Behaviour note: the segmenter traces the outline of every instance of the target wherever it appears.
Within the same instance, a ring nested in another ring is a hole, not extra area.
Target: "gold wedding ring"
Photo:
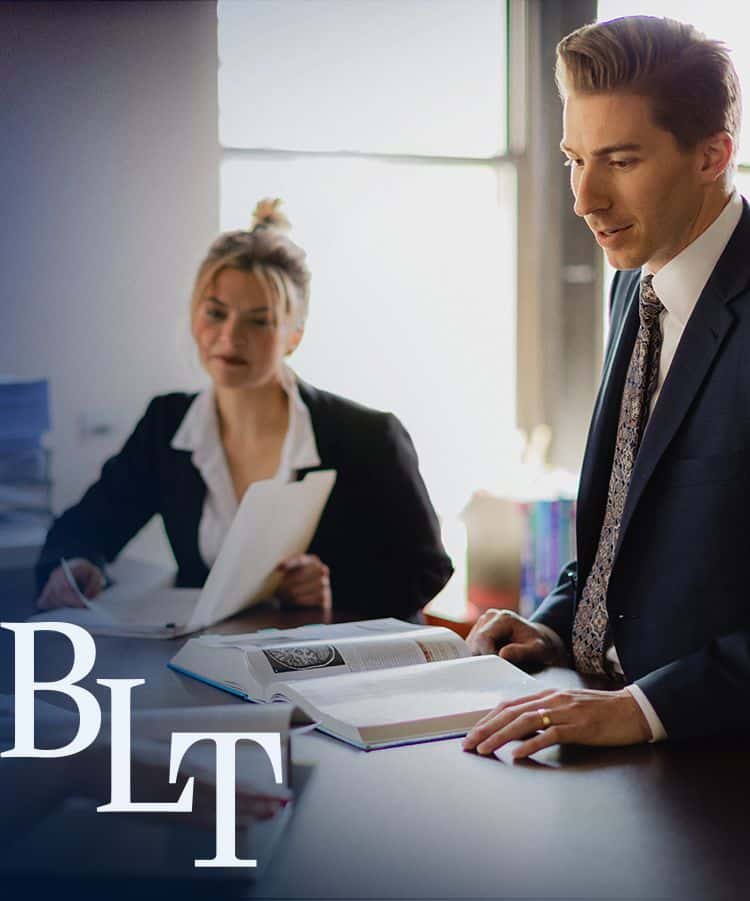
[[[552,722],[547,710],[545,709],[541,709],[537,712],[541,715],[542,723],[543,728],[547,728],[551,726]]]

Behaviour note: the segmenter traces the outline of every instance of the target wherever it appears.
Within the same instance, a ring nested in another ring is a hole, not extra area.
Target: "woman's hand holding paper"
[[[295,606],[301,606],[331,608],[332,600],[329,568],[317,556],[309,554],[299,554],[282,561],[277,568],[282,574],[282,580],[276,592],[277,597],[283,602]]]

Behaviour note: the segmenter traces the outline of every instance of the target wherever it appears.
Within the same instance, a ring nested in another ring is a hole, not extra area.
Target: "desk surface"
[[[532,762],[512,765],[462,752],[457,739],[365,753],[318,734],[294,737],[294,761],[316,764],[266,875],[246,892],[250,896],[278,899],[368,898],[681,899],[738,899],[747,897],[750,863],[746,852],[748,787],[747,754],[742,741],[729,738],[674,746],[665,745],[615,749],[566,748],[550,756],[551,767]],[[100,638],[94,677],[146,677],[147,684],[132,695],[141,706],[227,703],[230,696],[164,668],[181,643]],[[260,610],[223,625],[225,631],[247,631],[269,625],[297,625],[307,614],[284,615]],[[39,659],[38,678],[61,676],[69,662],[63,638],[56,649]],[[552,669],[538,676],[547,686],[580,685],[579,677],[568,670]],[[3,666],[1,691],[8,691],[9,668]]]

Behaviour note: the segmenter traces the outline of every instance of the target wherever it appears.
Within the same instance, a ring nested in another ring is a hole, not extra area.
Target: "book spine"
[[[551,505],[549,501],[537,501],[535,506],[537,510],[536,538],[537,554],[536,567],[535,608],[539,606],[549,592],[549,588],[547,580],[550,562],[551,540]]]
[[[522,532],[520,570],[519,613],[526,618],[533,613],[535,603],[534,588],[534,540],[532,518],[532,504],[522,502],[519,506],[522,526]]]

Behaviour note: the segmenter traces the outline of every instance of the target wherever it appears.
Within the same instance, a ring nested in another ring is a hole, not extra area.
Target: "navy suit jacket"
[[[750,494],[750,209],[744,200],[741,219],[707,283],[687,323],[639,449],[626,502],[607,595],[610,629],[626,678],[643,689],[671,737],[676,739],[750,727],[750,528],[748,521]],[[625,376],[638,327],[638,294],[640,270],[617,272],[612,289],[610,338],[583,462],[577,512],[577,562],[564,568],[556,587],[532,618],[553,628],[570,648],[573,614],[594,559],[603,518]]]
[[[395,415],[374,411],[299,381],[299,391],[309,410],[321,462],[320,469],[337,469],[337,479],[308,550],[329,565],[334,604],[367,615],[413,615],[443,587],[453,570],[442,546],[438,522],[419,472],[416,454],[409,436]],[[178,566],[177,585],[188,587],[202,586],[209,572],[198,548],[198,529],[207,489],[188,451],[175,450],[169,445],[195,395],[171,394],[155,398],[120,452],[104,464],[100,479],[86,492],[81,501],[56,520],[49,533],[37,567],[37,581],[41,587],[61,556],[87,558],[96,562],[109,562],[154,515],[160,514]],[[299,471],[300,480],[311,469]]]

